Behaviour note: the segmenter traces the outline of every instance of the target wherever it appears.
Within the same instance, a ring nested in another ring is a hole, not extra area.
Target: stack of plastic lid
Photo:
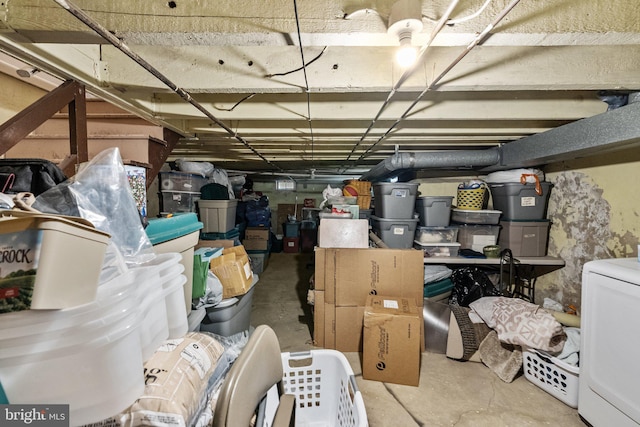
[[[143,361],[139,335],[138,301],[134,282],[135,276],[129,272],[99,286],[96,301],[69,309],[45,311],[28,310],[1,315],[0,326],[0,379],[9,403],[28,404],[35,402],[44,404],[65,402],[70,405],[71,425],[80,425],[99,421],[122,410],[135,401],[144,391]]]

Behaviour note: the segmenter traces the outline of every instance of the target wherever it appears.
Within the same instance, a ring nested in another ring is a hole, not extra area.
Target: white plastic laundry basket
[[[578,404],[579,376],[579,368],[568,364],[539,350],[523,348],[523,368],[525,376],[527,379],[547,392],[573,408],[577,408]]]
[[[368,422],[364,402],[361,394],[357,387],[353,372],[345,357],[341,352],[334,350],[313,350],[308,352],[288,353],[282,353],[283,371],[283,386],[285,394],[295,394],[296,402],[296,426],[368,427]]]

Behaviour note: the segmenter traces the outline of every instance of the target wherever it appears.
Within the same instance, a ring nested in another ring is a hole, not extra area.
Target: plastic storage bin
[[[200,192],[201,188],[209,182],[209,179],[198,174],[185,173],[183,172],[170,171],[168,172],[159,172],[160,190],[177,191]]]
[[[286,237],[299,237],[300,233],[300,231],[301,223],[296,221],[297,222],[286,222],[282,224],[284,235]]]
[[[203,224],[203,233],[225,233],[234,229],[238,201],[234,199],[235,200],[200,200],[198,203],[198,207],[200,218]]]
[[[456,223],[469,224],[498,224],[501,216],[502,212],[498,210],[469,210],[454,208],[452,211],[452,221]]]
[[[268,264],[269,256],[269,251],[247,251],[249,257],[251,262],[252,271],[256,274],[261,274],[266,268]]]
[[[471,249],[478,252],[483,253],[483,247],[490,245],[496,245],[500,231],[500,225],[468,224],[460,224],[458,232],[458,241],[461,245],[461,249]]]
[[[283,252],[288,253],[295,253],[299,252],[300,248],[300,238],[298,237],[284,237],[283,240]]]
[[[94,301],[107,246],[110,239],[108,234],[93,228],[88,221],[81,219],[71,220],[55,215],[44,215],[18,211],[6,213],[12,217],[3,218],[0,222],[0,241],[4,255],[0,264],[3,278],[0,284],[0,300],[3,304],[0,312],[17,311],[28,309],[59,309],[73,307]],[[9,273],[20,272],[26,273],[15,277]]]
[[[542,351],[528,348],[523,348],[523,368],[525,376],[528,380],[571,407],[578,408],[579,374],[579,368],[568,364]]]
[[[450,223],[452,201],[454,197],[444,196],[425,196],[416,198],[416,209],[415,209],[419,216],[421,226],[448,226]]]
[[[196,213],[181,213],[168,218],[158,218],[150,219],[145,230],[153,246],[154,251],[158,254],[173,253],[179,253],[181,256],[181,262],[184,267],[184,273],[186,280],[184,287],[184,298],[187,314],[191,312],[192,300],[194,248],[198,242],[200,231],[203,227],[202,223],[198,221]]]
[[[160,210],[163,213],[190,212],[196,212],[196,203],[200,198],[200,192],[173,191],[163,190],[159,194]]]
[[[494,183],[490,184],[490,188],[493,200],[493,208],[502,211],[502,219],[511,220],[536,220],[546,218],[546,214],[548,201],[553,184],[546,182],[540,182],[542,195],[536,194],[536,184],[506,183]]]
[[[283,378],[282,382],[284,393],[296,395],[296,425],[343,427],[364,427],[368,426],[367,414],[362,395],[358,388],[353,371],[346,358],[341,352],[334,350],[312,350],[307,352],[287,353],[281,353],[283,368]]]
[[[390,248],[404,249],[412,247],[417,227],[418,219],[380,218],[376,216],[371,216],[371,226],[374,233]]]
[[[421,243],[417,241],[414,241],[414,248],[419,249],[423,251],[425,257],[453,257],[458,256],[459,251],[461,244],[457,242],[449,243]]]
[[[500,221],[501,229],[498,244],[503,248],[507,248],[511,249],[513,256],[534,257],[541,256],[545,256],[547,252],[547,244],[550,224],[550,220],[542,220],[538,221]]]
[[[415,240],[422,244],[439,243],[453,243],[457,242],[458,226],[443,226],[441,227],[418,227],[415,234]]]
[[[215,306],[206,308],[206,314],[200,325],[200,330],[224,336],[230,336],[240,332],[249,330],[250,326],[252,300],[255,287],[255,282],[248,291],[242,295],[225,299]]]
[[[374,215],[380,218],[413,219],[418,185],[417,183],[377,183],[373,184],[374,202]]]

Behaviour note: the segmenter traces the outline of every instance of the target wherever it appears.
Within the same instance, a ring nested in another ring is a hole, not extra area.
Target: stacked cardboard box
[[[368,295],[382,295],[396,297],[413,298],[421,303],[423,299],[423,252],[412,249],[373,249],[315,248],[315,267],[314,340],[316,345],[345,352],[358,352],[362,350],[362,337],[364,312]]]
[[[367,379],[415,386],[419,386],[422,327],[422,321],[421,310],[416,299],[369,295],[364,315],[363,344],[363,378]]]

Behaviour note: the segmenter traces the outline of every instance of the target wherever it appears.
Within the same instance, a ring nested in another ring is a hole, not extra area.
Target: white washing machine
[[[636,427],[640,425],[640,263],[636,258],[591,261],[584,265],[582,280],[581,342],[578,413],[593,427]]]

